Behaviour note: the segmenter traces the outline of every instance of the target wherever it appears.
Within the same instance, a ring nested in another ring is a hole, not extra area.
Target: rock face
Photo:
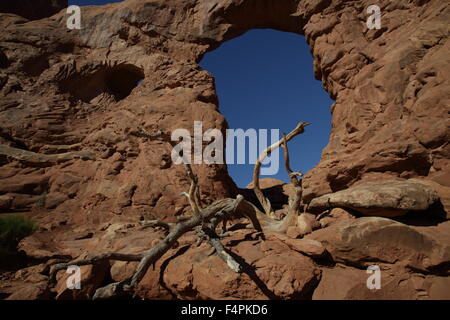
[[[309,258],[291,249],[285,244],[278,240],[270,240],[263,242],[259,240],[241,241],[251,236],[251,232],[245,231],[236,233],[224,242],[233,246],[229,248],[245,261],[247,271],[241,274],[233,273],[216,255],[210,256],[211,249],[208,245],[192,248],[181,255],[176,254],[169,257],[170,263],[164,268],[164,274],[161,282],[160,268],[147,272],[138,289],[138,293],[144,298],[150,299],[155,297],[165,298],[170,297],[180,299],[303,299],[311,296],[312,292],[319,282],[321,272]]]
[[[10,13],[14,14],[19,15],[30,20],[41,19],[53,15],[62,9],[68,6],[68,0],[16,0],[14,1],[3,1],[0,5],[0,12],[5,13]]]
[[[342,265],[339,265],[332,269],[330,268],[323,270],[321,283],[314,292],[312,300],[414,300],[421,300],[428,299],[437,300],[448,299],[448,285],[450,285],[450,277],[428,276],[420,274],[411,274],[399,269],[393,268],[387,265],[381,271],[382,277],[381,288],[377,290],[368,290],[366,283],[368,275],[366,271]]]
[[[68,288],[67,281],[70,274],[63,274],[60,278],[55,288],[56,293],[57,293],[55,298],[58,300],[87,300],[92,299],[96,289],[99,288],[104,281],[108,274],[109,269],[108,262],[102,264],[90,266],[84,266],[80,267],[81,277],[80,288],[75,290]]]
[[[450,260],[450,237],[447,233],[450,226],[448,222],[430,230],[425,230],[400,223],[387,218],[375,217],[365,217],[357,219],[346,220],[327,228],[316,231],[305,238],[320,241],[331,255],[334,261],[367,268],[367,261],[376,261],[393,264],[399,263],[415,270],[429,271],[438,268],[448,271],[448,264]]]
[[[330,227],[316,231],[306,237],[322,243],[337,264],[332,268],[322,268],[322,281],[314,292],[312,299],[333,299],[337,300],[346,299],[450,299],[449,283],[450,235],[450,225],[448,221],[437,226],[431,227],[415,227],[396,222],[386,218],[374,217],[364,217],[340,222]],[[365,269],[372,264],[380,268],[381,282],[381,288],[369,290],[366,284],[369,276]],[[415,274],[414,270],[421,271]]]
[[[178,128],[192,129],[194,120],[202,119],[204,132],[209,128],[226,129],[226,121],[218,111],[213,77],[196,64],[205,53],[250,29],[263,27],[303,34],[312,50],[316,76],[336,102],[332,105],[333,125],[329,145],[324,149],[321,162],[303,180],[305,202],[318,196],[347,188],[356,182],[422,176],[446,184],[440,177],[448,171],[449,137],[447,108],[450,95],[448,81],[448,4],[440,1],[399,1],[381,6],[383,17],[381,30],[368,30],[366,26],[368,1],[351,2],[333,1],[259,1],[227,0],[208,3],[193,0],[179,1],[128,1],[103,6],[82,8],[83,26],[82,30],[67,30],[65,11],[45,20],[28,22],[11,14],[2,14],[0,44],[1,85],[0,116],[2,149],[0,175],[1,184],[11,179],[17,182],[37,177],[44,178],[38,185],[17,187],[1,192],[32,197],[56,194],[59,200],[50,206],[84,217],[89,209],[96,220],[107,219],[103,206],[116,213],[132,212],[140,214],[144,211],[163,218],[183,213],[188,203],[178,195],[189,187],[182,168],[171,163],[169,138],[172,131]],[[200,165],[197,169],[205,198],[210,200],[234,194],[237,190],[223,165]],[[20,201],[12,210],[27,210],[36,205],[34,201]]]
[[[183,166],[172,164],[170,136],[174,129],[184,128],[193,133],[194,120],[202,120],[204,133],[207,129],[226,130],[227,122],[219,111],[213,76],[197,64],[204,54],[251,29],[268,28],[304,35],[314,57],[315,75],[335,102],[331,107],[332,132],[319,164],[303,178],[305,204],[315,198],[366,182],[421,178],[440,194],[446,194],[450,185],[449,173],[450,137],[448,110],[450,103],[448,22],[450,18],[450,4],[441,0],[387,1],[380,4],[382,12],[381,30],[368,30],[366,9],[373,1],[315,0],[216,0],[129,0],[99,7],[82,7],[82,30],[67,30],[64,10],[46,19],[29,21],[58,11],[63,1],[8,2],[6,11],[20,14],[0,13],[0,211],[32,211],[41,228],[40,232],[24,240],[18,248],[39,261],[42,268],[53,259],[75,259],[87,252],[91,254],[108,251],[139,252],[152,246],[161,234],[140,229],[139,219],[156,217],[168,221],[190,213],[189,204],[179,193],[190,189]],[[300,242],[295,250],[281,241],[261,242],[245,239],[230,249],[243,256],[254,272],[246,275],[207,273],[211,265],[223,267],[219,259],[198,248],[165,260],[141,282],[140,296],[146,298],[298,298],[323,297],[328,284],[319,279],[322,268],[326,279],[337,278],[336,274],[317,264],[323,261],[361,266],[379,261],[397,267],[397,260],[429,277],[423,281],[430,298],[444,291],[449,241],[441,231],[445,223],[427,227],[411,226],[383,218],[351,218],[342,213],[321,224],[327,228],[315,231],[305,237],[322,243],[326,252],[315,242]],[[238,189],[228,175],[226,166],[201,164],[193,168],[199,176],[202,197],[206,203],[238,193]],[[48,290],[28,279],[13,281],[22,291],[18,296],[48,297]],[[425,288],[411,284],[421,277],[396,279],[397,283],[407,283],[407,292]],[[95,286],[105,280],[92,268],[84,271]],[[368,297],[360,288],[348,291],[334,297]],[[60,287],[53,295],[61,298],[78,298]],[[55,12],[35,5],[57,3]],[[0,281],[0,291],[11,296],[12,291]],[[95,288],[91,287],[82,297],[90,297]],[[32,17],[26,6],[33,3]],[[120,277],[116,269],[111,276]]]
[[[370,182],[361,184],[342,191],[326,195],[313,199],[308,206],[308,210],[317,211],[322,211],[336,207],[352,209],[365,215],[388,216],[399,216],[411,211],[425,211],[439,200],[437,192],[433,189],[417,182],[407,181],[386,181],[384,182]]]

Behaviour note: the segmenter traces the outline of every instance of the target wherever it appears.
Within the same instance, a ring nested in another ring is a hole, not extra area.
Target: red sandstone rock
[[[448,185],[444,185],[442,180],[442,184],[431,180],[418,179],[417,178],[417,182],[421,183],[430,187],[436,191],[439,197],[440,204],[442,205],[442,208],[447,219],[448,220],[450,220],[450,186]],[[416,179],[411,179],[415,182]]]
[[[22,287],[18,290],[13,293],[9,296],[8,296],[6,300],[46,300],[50,299],[51,292],[49,290],[46,282],[41,282],[43,283],[33,284],[27,285]]]
[[[260,180],[260,188],[262,189],[266,189],[277,186],[286,184],[282,181],[278,179],[272,178],[263,178],[261,179]],[[253,189],[253,181],[246,186],[247,189]]]
[[[177,128],[191,129],[195,120],[203,120],[204,130],[211,128],[226,129],[226,121],[220,113],[212,75],[198,67],[198,62],[205,53],[250,29],[263,27],[304,34],[313,54],[315,74],[335,102],[331,107],[333,125],[328,146],[324,149],[320,163],[303,178],[304,202],[309,203],[313,198],[366,182],[416,178],[441,184],[436,188],[447,211],[446,192],[450,167],[448,118],[449,92],[448,36],[449,6],[443,1],[394,1],[383,7],[382,30],[368,30],[363,22],[367,19],[365,8],[373,2],[317,1],[222,0],[213,5],[208,2],[193,0],[166,0],[154,1],[129,0],[101,7],[83,7],[83,30],[65,30],[66,15],[64,11],[48,19],[33,21],[11,14],[0,13],[0,198],[0,210],[31,210],[42,231],[23,240],[19,247],[30,257],[49,261],[56,256],[74,258],[107,251],[142,252],[161,238],[161,233],[139,228],[139,219],[156,217],[170,221],[177,215],[190,214],[187,201],[179,193],[188,190],[189,183],[183,168],[170,162],[170,133]],[[240,234],[238,244],[229,248],[258,269],[251,276],[261,279],[265,287],[259,288],[248,274],[235,275],[205,246],[177,255],[175,248],[147,274],[137,290],[141,298],[269,298],[299,298],[314,294],[314,298],[370,298],[361,286],[353,290],[352,281],[343,293],[325,294],[338,280],[358,278],[357,271],[323,270],[324,277],[315,291],[321,273],[311,260],[280,241],[259,242]],[[404,263],[428,273],[424,284],[428,297],[448,297],[446,279],[430,273],[448,264],[446,225],[415,227],[380,218],[352,219],[346,217],[323,225],[325,229],[315,231],[306,238],[320,240],[335,261],[365,266],[367,260]],[[202,196],[208,202],[238,193],[224,165],[200,165],[193,168],[199,174]],[[418,298],[418,287],[395,276],[391,286],[394,294],[378,294],[378,298]],[[88,298],[107,271],[91,273],[89,291],[77,296],[65,290],[60,280],[59,298]],[[40,297],[43,292],[32,283],[41,276],[24,278],[29,287],[17,284],[21,297]],[[118,279],[131,273],[131,266],[113,264],[114,277]],[[282,190],[279,205],[286,204],[289,185],[270,185]],[[134,84],[142,79],[142,83],[134,89]]]
[[[278,240],[269,240],[262,243],[258,240],[249,241],[245,240],[245,235],[249,235],[249,231],[234,233],[232,237],[225,239],[224,244],[238,242],[229,249],[244,259],[247,264],[256,268],[253,272],[237,274],[232,271],[215,255],[211,255],[211,248],[205,245],[185,251],[181,247],[177,253],[173,251],[158,262],[154,271],[151,267],[139,285],[137,292],[141,297],[149,299],[175,297],[185,299],[259,299],[276,298],[289,299],[306,297],[311,293],[320,278],[320,272],[309,258],[289,249],[289,247]],[[260,285],[261,280],[264,285]]]
[[[309,205],[307,210],[316,211],[322,211],[336,207],[342,207],[354,210],[365,215],[392,217],[395,216],[400,216],[410,211],[424,211],[428,209],[439,200],[439,196],[435,190],[420,183],[413,181],[387,181],[382,183],[369,182],[352,187],[348,189],[326,195],[313,199]]]
[[[366,282],[370,275],[365,270],[339,265],[334,268],[323,268],[322,279],[314,293],[312,299],[315,300],[428,300],[426,299],[438,300],[449,299],[448,292],[448,288],[444,288],[450,284],[448,277],[432,276],[420,274],[411,274],[400,268],[396,268],[389,265],[381,265],[381,278],[380,289],[368,289]]]
[[[371,261],[378,261],[388,263],[398,263],[419,270],[427,271],[438,268],[444,268],[450,259],[450,238],[446,233],[450,224],[446,222],[434,227],[413,227],[390,219],[377,217],[365,217],[356,219],[346,220],[326,228],[318,230],[306,236],[306,238],[320,241],[331,255],[334,261],[354,265],[366,266]]]
[[[293,249],[297,251],[313,258],[320,258],[325,256],[326,254],[326,250],[324,246],[318,241],[313,240],[309,239],[288,239],[284,242],[287,244]]]
[[[320,224],[316,219],[314,215],[307,213],[303,213],[298,216],[296,226],[298,228],[299,232],[300,235],[303,236],[310,233],[314,230],[320,227]]]
[[[286,235],[291,238],[294,239],[300,238],[304,235],[308,233],[308,232],[305,232],[305,230],[300,228],[296,226],[291,226],[287,228]],[[313,230],[309,230],[309,233],[312,231]]]
[[[119,201],[119,208],[125,204],[135,211],[149,204],[155,215],[164,217],[187,204],[177,196],[188,187],[181,169],[170,164],[170,148],[163,138],[152,138],[157,131],[168,135],[174,128],[191,127],[194,120],[203,119],[205,127],[225,128],[225,121],[217,111],[212,77],[194,63],[204,52],[250,28],[264,26],[305,34],[314,56],[316,76],[323,81],[324,87],[337,100],[333,107],[333,130],[321,163],[303,179],[305,202],[318,195],[343,189],[358,181],[368,180],[376,173],[382,181],[393,177],[436,176],[448,168],[445,143],[448,139],[446,120],[445,97],[449,87],[446,83],[445,45],[439,45],[440,39],[446,39],[446,23],[449,12],[440,1],[429,1],[420,8],[421,16],[412,14],[417,5],[406,1],[383,8],[383,31],[367,30],[361,22],[366,17],[365,4],[349,5],[343,15],[338,0],[317,5],[306,1],[292,7],[277,3],[278,10],[266,9],[264,14],[254,16],[255,4],[224,2],[212,9],[200,3],[189,19],[184,16],[183,4],[173,1],[164,6],[147,6],[141,1],[129,1],[101,7],[83,8],[84,29],[63,33],[65,13],[60,13],[52,19],[10,25],[15,18],[6,14],[1,24],[7,29],[0,39],[5,78],[0,122],[11,138],[6,141],[12,149],[20,143],[35,154],[28,154],[29,159],[43,163],[49,176],[74,175],[79,182],[68,189],[57,191],[85,202],[96,193],[102,194],[109,205],[124,192],[119,188],[126,184],[137,185],[131,198]],[[224,166],[199,166],[200,179],[209,200],[236,192]],[[31,45],[13,48],[10,39],[28,39],[42,43],[43,53]],[[145,17],[158,17],[158,26],[150,36],[142,30],[149,24]],[[131,82],[144,77],[144,83],[130,92]],[[108,25],[99,26],[99,16],[110,17]],[[122,164],[108,161],[116,161],[112,155],[118,152],[123,157]],[[65,154],[64,158],[53,163],[52,156]],[[86,211],[71,204],[72,210],[82,214]],[[123,21],[116,18],[124,11],[128,12]],[[152,105],[150,110],[140,112],[143,105]],[[187,21],[174,29],[172,22]],[[145,52],[145,47],[156,47],[157,51]],[[415,18],[415,28],[405,22]],[[69,106],[68,98],[75,101],[76,107]],[[101,210],[99,203],[92,208],[96,211]],[[175,183],[166,188],[165,181]],[[54,189],[51,181],[49,198]],[[118,90],[119,84],[128,90]],[[105,46],[111,47],[106,56]],[[11,158],[18,157],[10,150]],[[141,170],[152,173],[145,176]],[[28,160],[17,158],[26,164]]]
[[[319,222],[322,228],[324,228],[343,220],[353,219],[356,217],[344,209],[340,208],[334,208],[330,210],[329,214],[319,220]]]
[[[58,274],[58,282],[55,288],[56,296],[56,300],[87,300],[92,298],[95,292],[102,284],[104,280],[108,273],[109,267],[108,263],[101,263],[94,265],[84,266],[80,266],[81,276],[80,288],[78,289],[68,288],[67,281],[70,274],[60,271]]]

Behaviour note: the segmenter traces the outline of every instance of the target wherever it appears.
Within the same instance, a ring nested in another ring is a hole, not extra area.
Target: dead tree
[[[303,133],[305,127],[310,124],[306,122],[301,122],[287,135],[283,135],[283,138],[270,146],[263,151],[257,160],[254,168],[253,179],[253,189],[264,211],[264,213],[259,210],[256,206],[247,201],[243,201],[238,209],[238,211],[248,216],[256,216],[259,221],[264,232],[272,232],[285,233],[288,227],[295,224],[295,219],[299,213],[300,205],[302,198],[302,192],[301,181],[296,177],[302,175],[301,173],[292,171],[290,167],[290,161],[287,143],[289,141],[298,135]],[[285,168],[290,178],[290,181],[294,188],[295,192],[293,196],[289,196],[289,203],[287,215],[281,220],[276,219],[271,205],[269,200],[264,196],[259,184],[260,170],[263,161],[271,152],[281,146],[283,147],[285,159]]]
[[[156,245],[150,249],[140,254],[106,253],[82,260],[56,264],[51,267],[49,278],[49,285],[54,287],[58,271],[67,269],[71,265],[83,266],[109,260],[124,261],[140,261],[133,276],[125,281],[113,283],[101,288],[97,289],[94,295],[93,299],[102,299],[131,294],[142,279],[150,266],[156,263],[167,251],[171,249],[180,237],[187,232],[195,231],[201,241],[206,239],[214,249],[219,257],[235,272],[242,272],[242,267],[225,249],[220,241],[221,236],[216,233],[217,226],[220,222],[239,214],[248,218],[255,229],[263,233],[284,233],[289,226],[295,224],[295,220],[299,212],[302,191],[300,181],[297,177],[300,173],[293,172],[290,168],[287,142],[299,134],[304,133],[304,127],[309,124],[301,121],[294,130],[262,152],[255,165],[253,177],[254,191],[264,211],[263,213],[253,204],[247,201],[239,194],[236,199],[228,198],[217,201],[202,209],[198,180],[191,167],[185,160],[184,165],[191,183],[188,193],[183,193],[188,199],[193,215],[189,219],[176,223],[167,223],[157,220],[147,222],[146,225],[152,227],[162,227],[166,229],[166,236]],[[259,185],[260,167],[266,156],[281,145],[284,149],[285,161],[285,166],[295,190],[294,196],[289,199],[289,208],[286,216],[281,220],[273,219],[273,212],[270,202],[263,194]]]

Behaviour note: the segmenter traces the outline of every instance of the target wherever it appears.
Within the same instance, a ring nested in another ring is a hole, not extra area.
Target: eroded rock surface
[[[429,276],[421,274],[413,274],[406,272],[402,269],[386,265],[381,265],[381,271],[382,277],[381,288],[377,290],[368,290],[366,282],[368,277],[366,270],[357,269],[343,265],[339,265],[334,268],[328,268],[323,270],[321,283],[314,292],[312,300],[418,300],[422,300],[426,299],[439,300],[448,299],[449,292],[447,287],[450,283],[450,277],[434,276]]]
[[[448,221],[437,226],[431,227],[413,227],[390,219],[378,217],[362,217],[362,218],[346,220],[324,229],[318,230],[305,237],[321,242],[336,262],[340,262],[355,266],[367,267],[369,261],[376,261],[394,264],[399,263],[406,267],[416,270],[430,271],[441,268],[444,273],[448,271],[448,267],[450,260],[450,237],[447,233],[450,225]]]
[[[29,22],[10,14],[2,14],[1,24],[0,53],[2,81],[0,115],[2,148],[0,178],[45,175],[53,177],[46,188],[47,195],[56,192],[68,195],[61,208],[84,215],[86,205],[97,193],[105,198],[91,208],[98,212],[105,201],[116,213],[145,211],[162,218],[182,213],[187,203],[178,196],[188,185],[181,167],[171,164],[169,136],[176,127],[192,130],[194,120],[202,119],[204,131],[210,128],[226,129],[226,122],[218,110],[213,77],[196,64],[206,52],[252,28],[263,27],[304,34],[314,56],[316,76],[336,102],[332,105],[333,123],[329,146],[325,147],[320,164],[306,176],[303,182],[305,201],[324,194],[344,189],[357,182],[422,176],[446,184],[439,177],[448,170],[449,138],[447,107],[450,95],[448,81],[448,2],[434,1],[384,3],[380,5],[383,13],[382,30],[368,30],[365,24],[367,2],[317,1],[218,1],[214,5],[196,1],[129,1],[98,7],[82,7],[83,30],[67,30],[65,25],[67,14],[63,11],[49,19]],[[210,200],[235,193],[236,189],[223,165],[200,165],[198,169],[204,197]],[[118,203],[114,203],[125,183],[138,186]],[[69,188],[53,182],[69,175],[73,177]],[[60,154],[66,162],[54,161]],[[25,203],[23,210],[32,207]]]
[[[400,216],[405,214],[410,211],[424,211],[428,209],[439,200],[438,194],[434,189],[417,182],[411,181],[387,181],[383,182],[369,182],[358,185],[345,190],[319,197],[312,200],[308,206],[308,210],[317,211],[322,211],[336,207],[343,208],[352,209],[365,215],[372,215],[389,217]]]
[[[305,35],[314,57],[315,76],[335,101],[330,110],[333,116],[330,142],[323,152],[321,162],[303,178],[305,204],[319,196],[346,189],[358,183],[416,178],[427,181],[440,195],[444,208],[448,207],[450,136],[448,110],[450,103],[448,22],[450,18],[450,7],[447,1],[381,1],[382,29],[368,31],[366,9],[372,1],[312,0],[226,0],[212,1],[186,0],[127,0],[123,2],[97,7],[82,7],[82,30],[67,30],[65,10],[49,18],[34,21],[9,13],[0,14],[0,211],[30,211],[41,227],[39,232],[23,240],[19,246],[40,269],[20,278],[0,281],[0,297],[81,298],[93,296],[93,287],[78,297],[61,289],[50,293],[42,284],[48,275],[47,265],[58,259],[70,259],[107,251],[142,252],[161,239],[161,233],[141,229],[139,219],[160,218],[168,221],[190,213],[187,201],[179,193],[188,190],[189,182],[183,168],[172,164],[170,134],[174,129],[185,128],[193,132],[194,120],[203,120],[203,131],[214,128],[224,131],[228,125],[219,111],[213,76],[198,66],[203,54],[253,28],[271,28]],[[450,297],[445,290],[448,277],[448,237],[444,231],[447,223],[431,226],[413,226],[383,218],[355,218],[336,213],[321,220],[322,228],[305,237],[322,243],[272,240],[262,243],[248,235],[241,241],[231,238],[227,246],[254,268],[251,274],[234,275],[215,255],[208,255],[206,247],[191,249],[180,255],[175,247],[142,281],[139,293],[143,298],[311,298],[370,298],[363,284],[348,285],[347,291],[330,296],[327,288],[337,276],[347,278],[348,272],[330,268],[335,262],[361,267],[382,261],[390,267],[413,272],[403,279],[399,275],[392,283],[404,286],[405,290],[371,296],[377,298]],[[238,193],[224,165],[200,165],[194,167],[199,176],[202,199],[208,202]],[[117,278],[133,268],[114,264],[110,270],[112,277]],[[105,279],[92,268],[85,272],[95,286]],[[353,272],[349,277],[363,280]],[[212,265],[215,271],[206,273]]]

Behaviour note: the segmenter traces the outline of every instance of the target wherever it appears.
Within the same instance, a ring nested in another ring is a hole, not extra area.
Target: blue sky
[[[290,132],[300,120],[312,123],[306,129],[304,134],[298,136],[288,144],[293,171],[300,170],[305,173],[319,162],[322,150],[327,144],[331,127],[330,107],[333,102],[322,88],[320,81],[315,80],[313,73],[313,59],[303,36],[271,30],[252,30],[237,38],[224,43],[220,48],[206,54],[200,65],[215,76],[220,110],[228,121],[230,128],[279,129],[281,134]],[[228,165],[230,174],[239,187],[244,187],[252,180],[253,165]],[[280,172],[273,177],[288,182],[288,177],[284,170],[283,157],[280,157]]]
[[[281,134],[292,130],[299,121],[311,122],[305,133],[297,137],[289,143],[291,166],[294,171],[299,170],[305,173],[319,162],[322,149],[326,146],[329,137],[331,122],[330,108],[332,101],[321,87],[321,82],[314,79],[313,72],[313,60],[303,36],[271,30],[262,29],[250,31],[239,37],[225,43],[219,48],[206,54],[200,65],[215,76],[220,110],[228,121],[230,128],[255,129],[279,129]],[[244,187],[252,180],[253,165],[228,164],[230,174],[239,187]],[[121,1],[103,0],[69,0],[69,5],[97,5]],[[279,173],[273,177],[288,182],[288,177],[284,170],[282,154]]]

